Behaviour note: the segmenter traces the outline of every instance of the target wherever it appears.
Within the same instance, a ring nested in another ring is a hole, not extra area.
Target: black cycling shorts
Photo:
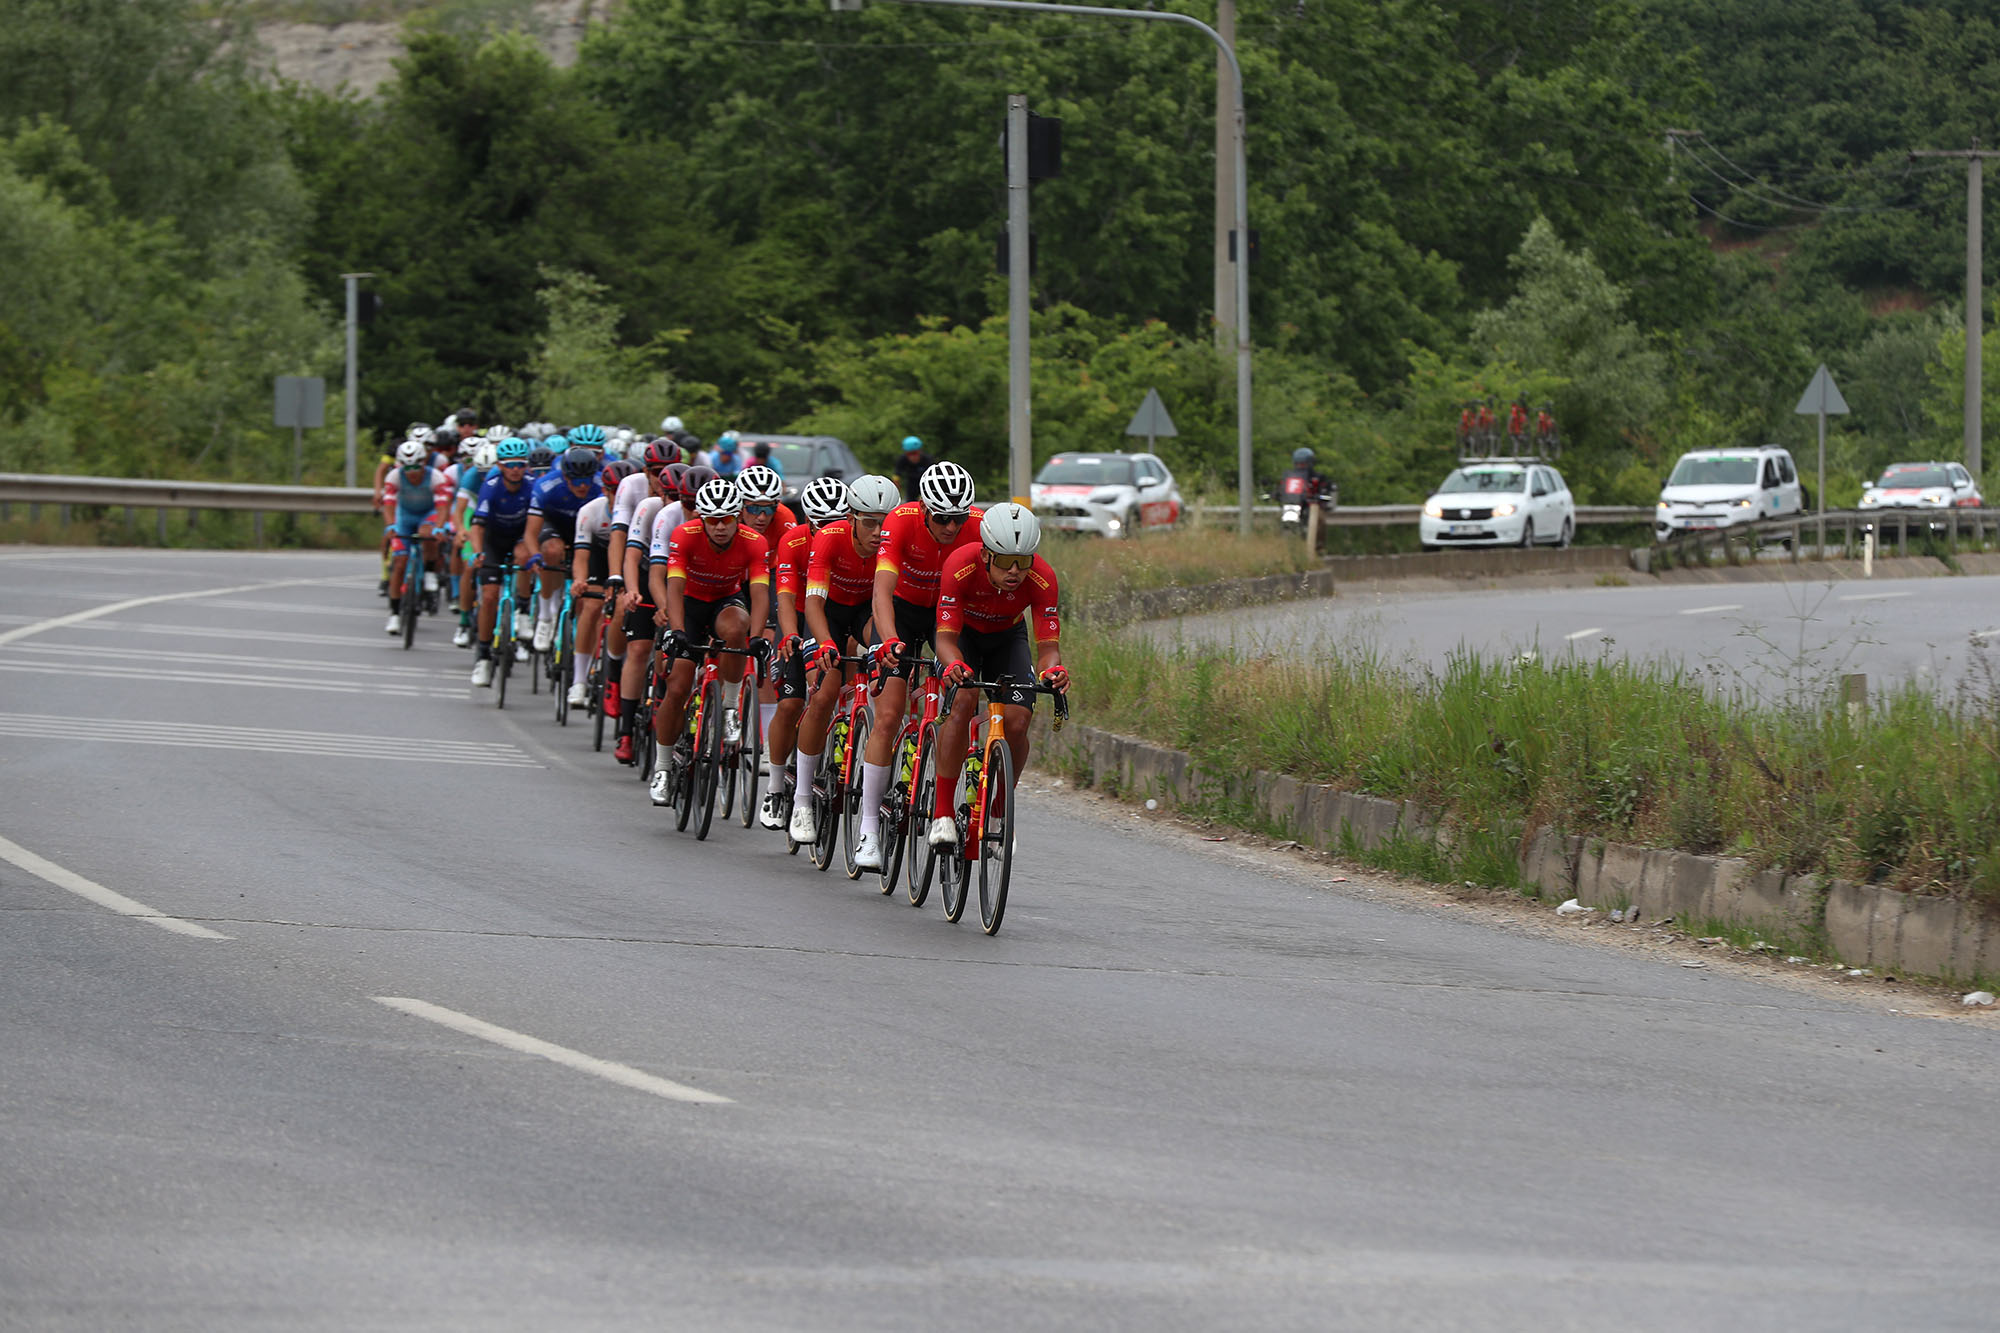
[[[900,665],[889,675],[907,680],[912,677],[915,667],[914,659],[925,654],[925,650],[933,648],[935,633],[935,608],[920,606],[892,594],[895,637],[901,640],[904,646]]]
[[[683,596],[683,614],[686,633],[691,645],[690,655],[698,658],[715,635],[715,622],[722,609],[733,606],[748,610],[747,598],[741,591],[723,599],[712,601]]]
[[[586,579],[589,584],[600,586],[604,585],[610,574],[608,544],[592,543],[588,549]]]
[[[806,697],[806,663],[803,653],[794,653],[790,658],[773,666],[775,687],[779,701],[802,699]]]
[[[1033,688],[1036,682],[1033,657],[1026,625],[1024,621],[1005,630],[984,633],[967,629],[960,631],[958,641],[959,651],[977,679],[1007,682],[1013,686],[998,692],[1002,703],[1033,708],[1036,697]]]
[[[658,632],[655,616],[657,609],[654,604],[642,600],[634,609],[626,613],[624,619],[624,631],[628,639],[649,641],[655,638]]]
[[[503,568],[514,556],[515,550],[523,535],[522,531],[506,532],[496,532],[489,529],[484,535],[484,547],[478,571],[478,581],[480,585],[496,584],[500,581]]]

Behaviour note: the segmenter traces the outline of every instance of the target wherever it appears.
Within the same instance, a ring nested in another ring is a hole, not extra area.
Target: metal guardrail
[[[1422,511],[1421,504],[1388,504],[1384,505],[1341,505],[1323,518],[1323,527],[1389,527],[1415,524]],[[1576,506],[1577,524],[1612,524],[1651,523],[1655,510],[1648,506]],[[1233,516],[1239,511],[1235,505],[1200,505],[1191,507],[1204,518]],[[1279,504],[1253,505],[1253,515],[1277,515],[1280,511]]]
[[[1954,552],[1962,541],[1978,548],[2000,535],[2000,509],[1938,508],[1887,508],[1871,510],[1842,510],[1790,516],[1727,527],[1676,530],[1670,537],[1657,543],[1657,550],[1691,551],[1704,560],[1712,547],[1727,557],[1737,543],[1749,547],[1773,540],[1789,542],[1793,559],[1809,543],[1825,551],[1837,546],[1849,556],[1872,535],[1877,554],[1887,554],[1892,547],[1900,554],[1907,554],[1911,537],[1937,536]],[[1826,538],[1819,537],[1823,523]]]
[[[266,512],[364,514],[372,510],[372,493],[368,488],[316,487],[55,475],[0,473],[0,503],[119,506],[134,508],[226,510]]]

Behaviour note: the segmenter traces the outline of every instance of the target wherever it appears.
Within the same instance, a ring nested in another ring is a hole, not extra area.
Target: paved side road
[[[370,566],[354,557],[0,553],[0,1072],[0,1326],[43,1328],[635,1327],[901,1329],[1990,1327],[1997,1299],[1994,1159],[1980,1129],[2000,1086],[2000,1048],[1987,1025],[1936,1023],[1370,900],[1367,882],[1310,885],[1095,818],[1031,790],[1007,930],[995,940],[786,857],[778,840],[731,826],[696,844],[649,809],[633,777],[554,724],[541,695],[499,714],[435,625],[408,654],[383,635]]]

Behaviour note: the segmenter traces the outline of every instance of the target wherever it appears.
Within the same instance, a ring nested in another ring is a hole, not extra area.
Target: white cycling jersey
[[[672,503],[664,505],[655,519],[649,542],[649,555],[651,560],[664,561],[669,558],[671,537],[674,531],[689,519],[681,502],[677,500]]]
[[[643,470],[621,480],[613,498],[609,522],[611,528],[632,531],[634,515],[643,501],[651,496],[651,482]]]
[[[582,506],[577,513],[574,545],[609,545],[609,528],[610,502],[600,494]]]

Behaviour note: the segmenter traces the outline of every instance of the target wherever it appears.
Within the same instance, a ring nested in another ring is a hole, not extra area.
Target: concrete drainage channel
[[[1541,827],[1520,837],[1519,874],[1544,899],[1624,912],[1634,908],[1645,921],[1673,920],[1678,926],[1731,925],[1752,929],[1778,944],[1830,955],[1851,966],[1962,981],[2000,976],[2000,911],[1955,898],[1923,897],[1881,887],[1753,868],[1746,860],[1619,844]],[[1249,824],[1271,829],[1321,851],[1375,850],[1398,838],[1434,842],[1451,836],[1441,816],[1416,804],[1349,792],[1264,771],[1208,772],[1183,752],[1074,723],[1059,734],[1037,736],[1038,763],[1128,799],[1243,812]]]

